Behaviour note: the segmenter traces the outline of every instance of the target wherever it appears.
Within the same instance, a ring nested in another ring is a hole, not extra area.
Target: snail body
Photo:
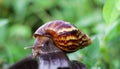
[[[81,49],[87,46],[91,43],[91,40],[88,35],[84,34],[83,32],[78,29],[73,25],[68,22],[67,22],[60,20],[54,20],[56,21],[51,21],[45,24],[38,28],[36,32],[34,33],[34,37],[37,38],[37,37],[40,38],[37,36],[46,36],[52,38],[57,47],[66,52],[73,52],[79,49]]]

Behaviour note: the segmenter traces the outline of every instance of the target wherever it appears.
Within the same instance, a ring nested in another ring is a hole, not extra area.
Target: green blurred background
[[[24,50],[24,47],[33,45],[34,40],[33,36],[32,36],[36,29],[40,26],[46,22],[53,20],[63,20],[68,21],[75,25],[76,26],[81,30],[90,36],[91,36],[92,40],[93,41],[91,45],[85,48],[74,53],[68,55],[71,60],[75,60],[79,61],[83,63],[87,66],[88,69],[120,69],[120,18],[119,14],[120,10],[120,0],[0,0],[0,69],[5,69],[23,58],[31,54],[31,50]]]

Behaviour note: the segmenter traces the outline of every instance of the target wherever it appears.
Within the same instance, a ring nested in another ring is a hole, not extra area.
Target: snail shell
[[[52,37],[52,38],[55,43],[57,47],[64,51],[69,52],[73,52],[79,49],[81,49],[85,47],[91,43],[91,39],[87,36],[89,35],[84,34],[83,32],[78,29],[73,25],[68,22],[67,22],[60,20],[53,20],[55,21],[51,21],[45,24],[38,28],[36,32],[34,33],[34,37],[37,38],[37,36],[45,36]]]

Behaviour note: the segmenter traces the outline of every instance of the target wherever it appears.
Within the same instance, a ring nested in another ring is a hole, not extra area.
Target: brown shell
[[[67,22],[60,20],[54,20],[56,21],[51,21],[38,28],[36,32],[34,33],[34,37],[41,36],[50,35],[53,39],[58,48],[62,49],[64,51],[68,52],[72,52],[85,47],[91,43],[91,39],[85,34],[74,26],[68,22]]]

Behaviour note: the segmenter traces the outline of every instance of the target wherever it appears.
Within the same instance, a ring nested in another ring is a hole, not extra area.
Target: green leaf
[[[120,12],[120,0],[116,0],[117,4],[116,5],[117,10],[119,10]]]
[[[31,30],[29,26],[27,26],[19,24],[15,24],[9,28],[9,36],[12,37],[14,36],[15,39],[15,37],[18,38],[22,38],[20,37],[27,38],[31,37]]]
[[[53,6],[55,5],[56,1],[57,0],[51,0],[53,1],[49,0],[35,0],[33,1],[34,5],[33,3],[34,7],[33,5],[34,9],[33,7],[34,11],[37,10],[41,10],[48,9]]]
[[[4,43],[4,40],[5,42],[7,31],[6,33],[7,29],[7,25],[9,21],[7,20],[9,19],[0,19],[0,44],[3,43]]]
[[[94,37],[92,41],[92,44],[91,45],[87,47],[83,50],[85,55],[88,57],[90,58],[88,59],[93,58],[97,58],[98,56],[98,54],[100,50],[99,51],[100,47],[99,49],[100,44],[99,46],[99,41],[98,37]]]
[[[117,21],[110,25],[105,32],[106,32],[105,35],[104,39],[105,37],[105,41],[109,41],[114,39],[115,38],[120,35],[120,31],[119,33],[120,27],[120,20],[118,21]]]
[[[29,11],[27,11],[28,7],[27,7],[29,3],[29,0],[14,0],[13,3],[13,8],[16,15],[14,16],[16,16],[15,19],[18,20],[24,20],[24,19]]]
[[[8,23],[10,21],[7,19],[0,19],[0,27],[2,27]]]
[[[107,0],[103,8],[103,16],[107,24],[109,24],[113,22],[118,18],[120,10],[118,6],[120,6],[120,0]]]

